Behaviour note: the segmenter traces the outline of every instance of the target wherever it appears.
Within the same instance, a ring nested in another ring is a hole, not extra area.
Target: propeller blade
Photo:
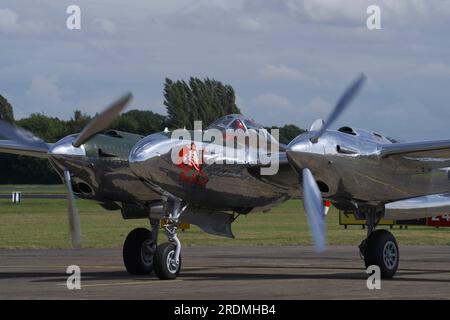
[[[72,188],[70,173],[69,171],[64,171],[64,175],[65,183],[67,189],[68,211],[68,215],[70,231],[72,243],[73,247],[78,248],[81,246],[81,232],[79,216],[77,208],[75,203],[75,199]]]
[[[361,74],[346,90],[340,98],[335,106],[335,107],[321,128],[310,137],[310,142],[316,143],[320,137],[335,121],[341,114],[360,90],[366,78],[365,74]]]
[[[120,98],[99,114],[86,126],[78,136],[76,140],[72,143],[74,147],[78,147],[91,138],[92,136],[105,129],[109,126],[132,99],[132,93],[128,93]]]
[[[312,234],[315,247],[317,252],[321,252],[325,250],[326,244],[326,234],[324,218],[324,206],[321,194],[317,184],[311,172],[308,168],[304,168],[302,173],[303,179],[304,208],[307,215],[309,226]]]
[[[8,123],[0,119],[0,136],[19,143],[25,146],[29,147],[35,151],[40,152],[44,152],[42,153],[48,152],[49,148],[47,144],[39,138],[30,132],[22,128]]]

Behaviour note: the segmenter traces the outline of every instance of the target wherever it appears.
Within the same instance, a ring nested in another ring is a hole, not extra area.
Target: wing
[[[46,149],[39,147],[35,147],[27,145],[22,144],[18,142],[10,140],[0,140],[0,152],[3,153],[15,154],[43,158],[48,158],[48,153]],[[48,148],[53,145],[47,143]]]
[[[410,143],[401,143],[385,144],[381,145],[380,156],[384,158],[397,155],[410,157],[415,158],[429,158],[446,160],[450,160],[450,140],[437,140],[435,141],[412,142]]]
[[[449,192],[444,194],[437,194],[418,197],[387,203],[385,206],[385,218],[392,219],[413,219],[429,217],[442,215],[442,214],[450,211],[450,196]]]

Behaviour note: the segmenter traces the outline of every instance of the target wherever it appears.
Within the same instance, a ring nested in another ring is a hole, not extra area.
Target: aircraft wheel
[[[152,235],[150,230],[143,228],[136,228],[129,233],[123,245],[123,259],[126,270],[131,274],[136,275],[145,275],[149,274],[153,271],[154,257],[155,245],[152,240]]]
[[[386,230],[380,229],[380,230],[373,231],[366,241],[365,245],[364,256],[365,264],[366,268],[372,265],[377,265],[380,269],[382,278],[392,278],[398,269],[399,261],[399,249],[394,236]]]
[[[159,279],[166,280],[170,280],[175,279],[178,275],[181,269],[181,264],[182,260],[180,256],[178,265],[175,260],[175,254],[176,246],[172,242],[167,242],[157,246],[155,257],[154,266],[155,273]]]

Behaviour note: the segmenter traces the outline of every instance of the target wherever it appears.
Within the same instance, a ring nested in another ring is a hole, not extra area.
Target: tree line
[[[194,120],[201,120],[205,126],[210,124],[218,118],[228,114],[241,113],[236,103],[236,98],[234,90],[230,85],[226,85],[214,79],[202,79],[191,77],[188,81],[165,79],[164,88],[164,103],[168,115],[163,115],[147,110],[131,110],[123,113],[111,125],[112,129],[145,135],[164,130],[166,127],[170,129],[183,128],[192,129]],[[47,142],[55,142],[67,135],[81,131],[93,117],[78,110],[75,110],[72,117],[68,120],[48,116],[41,113],[34,113],[25,118],[15,120],[13,106],[0,94],[0,119],[24,128]],[[60,183],[60,179],[52,169],[48,161],[29,157],[5,154],[0,154],[0,184],[45,184]],[[295,125],[286,125],[280,128],[280,142],[286,144],[303,131]]]

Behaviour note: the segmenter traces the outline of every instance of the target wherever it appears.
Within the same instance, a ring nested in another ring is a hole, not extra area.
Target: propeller
[[[12,125],[4,121],[0,120],[0,135],[8,139],[21,144],[31,150],[46,153],[49,151],[49,146],[39,138],[34,135],[30,132],[20,127]],[[64,178],[66,183],[68,203],[68,211],[70,231],[72,238],[72,245],[75,247],[79,247],[81,242],[79,216],[75,205],[75,201],[70,180],[70,174],[68,171],[64,171]]]
[[[65,183],[67,191],[68,211],[69,228],[72,242],[72,246],[75,248],[79,248],[81,245],[81,232],[79,216],[77,208],[75,203],[75,199],[72,188],[70,172],[66,170],[64,174]]]
[[[307,216],[308,222],[314,241],[316,251],[321,252],[325,250],[326,244],[326,231],[324,219],[325,213],[323,200],[318,186],[311,172],[308,168],[304,168],[302,172],[303,181],[304,207]]]
[[[47,153],[50,147],[43,141],[39,138],[34,135],[30,132],[20,127],[10,124],[4,120],[0,120],[0,136],[19,143],[28,148],[32,151],[42,152],[43,153]]]
[[[78,136],[76,140],[71,144],[75,147],[79,147],[97,133],[107,128],[112,123],[131,100],[133,96],[130,91],[127,93],[113,103],[99,114],[92,120],[87,125]],[[81,246],[81,232],[79,214],[76,206],[74,194],[72,188],[71,177],[70,172],[66,170],[64,173],[64,178],[67,191],[68,211],[68,216],[72,245],[76,248]]]
[[[34,135],[30,132],[20,127],[12,125],[4,121],[0,120],[0,135],[8,139],[21,144],[28,149],[45,153],[49,152],[49,146],[39,138]],[[81,243],[80,228],[78,213],[75,203],[75,199],[73,194],[69,171],[64,171],[64,177],[67,190],[68,208],[68,212],[70,231],[72,239],[72,245],[75,247],[79,247]]]
[[[132,98],[132,94],[129,92],[120,98],[99,114],[84,128],[77,138],[72,144],[74,147],[78,147],[88,140],[94,135],[103,130],[107,128],[111,123],[119,114],[126,106]]]
[[[310,140],[312,143],[316,143],[320,137],[335,121],[342,113],[354,98],[361,88],[367,77],[363,74],[360,74],[354,81],[346,90],[340,98],[337,103],[325,122],[322,121],[322,126],[319,126],[316,120],[312,127],[320,127],[320,129],[315,132],[310,136]]]
[[[336,104],[326,121],[319,119],[312,124],[310,130],[310,135],[300,140],[296,139],[288,145],[287,152],[289,161],[295,168],[302,168],[302,179],[301,183],[303,187],[304,208],[312,235],[316,251],[321,252],[325,250],[326,246],[326,228],[324,219],[327,211],[319,188],[317,182],[307,164],[311,164],[315,160],[311,158],[307,158],[308,154],[318,148],[313,148],[313,144],[317,143],[319,139],[336,120],[348,106],[359,91],[366,79],[365,74],[360,74],[344,92]],[[326,206],[330,207],[327,202]]]
[[[94,135],[108,127],[111,123],[125,107],[132,98],[132,93],[127,93],[95,117],[81,132],[73,143],[73,147],[78,147],[88,140]],[[31,151],[35,151],[43,153],[48,153],[50,148],[46,143],[30,132],[20,127],[8,123],[0,119],[0,136],[19,143]],[[68,210],[68,216],[72,245],[76,248],[81,246],[81,232],[79,214],[75,202],[75,197],[72,188],[71,177],[70,172],[66,170],[64,172],[64,180],[67,192]]]

